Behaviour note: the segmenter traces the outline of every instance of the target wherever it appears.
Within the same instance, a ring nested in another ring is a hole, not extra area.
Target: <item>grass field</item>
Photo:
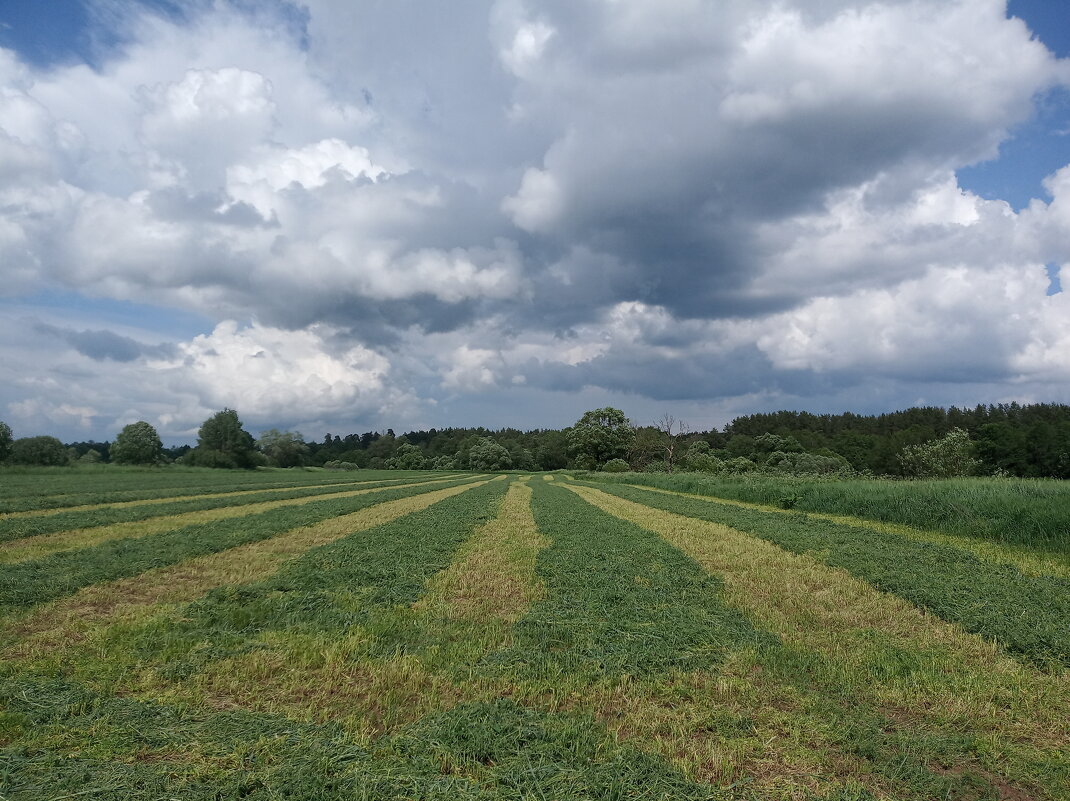
[[[124,470],[111,486],[102,470],[0,475],[0,799],[18,799],[615,799],[953,799],[960,801],[1070,800],[1070,582],[1056,536],[1041,543],[924,521],[863,509],[721,495],[558,476]]]

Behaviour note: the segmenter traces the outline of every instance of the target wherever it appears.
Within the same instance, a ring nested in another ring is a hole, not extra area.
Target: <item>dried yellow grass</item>
[[[93,631],[151,614],[159,607],[191,601],[217,586],[251,583],[275,572],[283,564],[311,548],[326,544],[349,534],[384,524],[426,508],[440,501],[487,483],[482,481],[387,502],[259,541],[154,570],[135,576],[84,588],[72,596],[43,605],[19,617],[4,621],[2,631],[5,638],[15,637],[20,639],[3,653],[6,658],[27,658],[83,641]]]
[[[635,680],[600,684],[587,688],[575,706],[594,715],[620,737],[659,754],[690,778],[722,787],[743,784],[756,797],[799,800],[830,795],[846,788],[864,789],[876,799],[897,799],[895,791],[861,756],[845,752],[821,733],[827,721],[809,711],[806,701],[795,689],[763,679],[754,651],[746,650],[730,655],[717,672],[699,671],[673,674],[653,680]],[[735,732],[725,731],[734,723],[739,727]]]
[[[858,517],[782,508],[731,499],[668,490],[642,485],[628,485],[636,489],[754,510],[767,513],[798,515],[848,526],[893,534],[917,541],[946,545],[970,552],[987,561],[1012,565],[1028,575],[1050,575],[1070,578],[1070,565],[1065,558],[991,541],[960,536]]]
[[[509,486],[496,517],[477,530],[458,552],[452,564],[429,581],[426,595],[415,605],[420,612],[452,619],[479,622],[494,619],[509,622],[517,620],[533,602],[543,597],[544,589],[535,579],[535,565],[538,552],[549,544],[549,540],[538,532],[531,510],[531,489],[522,480]]]
[[[974,734],[991,761],[986,767],[1019,778],[1029,775],[1029,763],[1035,760],[1065,761],[1070,748],[1070,674],[1049,675],[1012,660],[995,645],[875,588],[839,569],[826,566],[809,556],[792,554],[774,545],[731,528],[655,509],[587,487],[570,485],[569,489],[606,512],[658,534],[722,580],[726,602],[746,612],[759,626],[778,635],[783,642],[820,655],[846,689],[898,720]],[[875,650],[884,645],[905,649],[924,666],[904,676],[874,681],[872,669]]]
[[[133,685],[123,690],[164,702],[175,702],[216,710],[238,709],[280,715],[296,720],[320,723],[330,721],[345,730],[359,743],[465,701],[490,700],[501,695],[505,686],[499,681],[477,678],[459,685],[444,675],[432,673],[415,655],[401,655],[388,659],[369,660],[360,656],[365,635],[358,631],[342,636],[268,633],[258,640],[266,647],[214,663],[191,680],[180,684],[157,684],[150,673],[139,677],[141,686]]]
[[[445,478],[426,481],[295,498],[161,516],[111,525],[49,533],[0,543],[0,564],[10,564],[39,558],[58,552],[88,547],[111,540],[123,538],[137,538],[179,529],[187,526],[252,515],[279,508],[304,505],[311,503],[354,497],[366,494],[433,484],[454,479]]]

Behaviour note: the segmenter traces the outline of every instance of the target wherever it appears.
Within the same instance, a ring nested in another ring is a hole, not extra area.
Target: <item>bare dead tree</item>
[[[672,414],[666,413],[653,424],[663,434],[662,450],[665,454],[666,469],[669,473],[673,472],[677,457],[680,442],[691,430],[685,421],[678,421]]]

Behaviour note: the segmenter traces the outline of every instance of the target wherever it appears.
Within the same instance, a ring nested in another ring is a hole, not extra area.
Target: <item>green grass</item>
[[[133,506],[103,506],[97,509],[64,511],[60,510],[41,516],[14,517],[0,518],[0,543],[14,540],[72,530],[78,530],[181,514],[190,512],[317,496],[326,496],[351,490],[404,483],[411,483],[411,479],[394,479],[357,485],[349,482],[325,487],[308,488],[288,487],[255,491],[247,495],[220,497],[221,493],[191,496],[187,499],[157,503],[139,503]],[[429,482],[434,477],[420,476]]]
[[[0,613],[21,609],[71,594],[85,586],[137,574],[197,556],[221,551],[246,543],[266,539],[282,532],[362,509],[378,503],[443,488],[447,483],[396,489],[385,488],[381,491],[344,499],[326,499],[292,507],[283,507],[258,514],[187,527],[142,538],[132,538],[108,541],[90,548],[57,553],[44,558],[6,566],[0,572]]]
[[[536,681],[553,682],[573,674],[588,680],[606,676],[661,674],[674,670],[709,668],[719,663],[725,653],[763,640],[739,613],[726,607],[720,599],[718,582],[687,557],[651,533],[599,511],[566,489],[545,482],[533,482],[533,510],[537,527],[552,543],[538,555],[536,571],[546,588],[547,598],[536,603],[516,625],[513,647],[490,658],[489,665]]]
[[[1070,482],[1053,480],[969,478],[965,479],[902,481],[867,479],[786,478],[765,476],[724,477],[690,473],[671,474],[618,474],[588,473],[582,478],[602,484],[639,484],[671,490],[776,506],[787,505],[798,510],[859,517],[959,535],[1037,547],[1070,557]]]
[[[598,489],[643,503],[633,507],[607,495],[535,479],[510,490],[510,481],[474,478],[338,498],[102,545],[0,568],[0,608],[18,622],[22,611],[91,585],[225,551],[381,503],[471,483],[471,488],[399,517],[357,530],[340,520],[333,538],[273,561],[251,577],[223,572],[200,577],[195,589],[169,602],[156,598],[57,639],[11,630],[0,672],[0,797],[4,799],[407,799],[472,801],[554,799],[797,801],[1067,799],[1070,780],[1064,721],[1044,711],[1067,708],[1060,693],[1059,632],[1049,625],[1061,612],[1067,582],[1044,584],[948,548],[789,514],[766,513],[601,483]],[[905,598],[913,591],[978,625],[1025,659],[1018,663],[983,643],[824,565],[834,565]],[[851,610],[827,603],[808,618],[806,598],[768,591],[806,579],[819,591],[828,586]],[[719,550],[691,529],[696,519],[715,519],[741,530],[730,553],[724,528]],[[903,635],[902,625],[929,627],[916,638]],[[1052,703],[1001,697],[1014,690]],[[768,543],[821,560],[799,560]],[[1002,711],[1007,724],[986,725]],[[762,553],[762,580],[752,575]]]
[[[340,472],[317,469],[263,469],[247,471],[168,466],[164,468],[139,468],[108,465],[70,468],[20,468],[0,467],[0,514],[170,497],[190,496],[246,490],[297,487],[305,485],[435,477],[441,474],[424,471],[405,471],[367,470]]]
[[[280,632],[297,637],[360,630],[366,633],[365,649],[368,654],[389,655],[403,651],[415,625],[409,607],[422,595],[427,579],[449,565],[452,556],[476,526],[486,522],[505,489],[505,483],[498,480],[440,502],[424,510],[309,551],[263,581],[239,587],[221,587],[185,609],[181,622],[165,621],[163,632],[153,622],[143,632],[130,634],[129,649],[145,656],[155,653],[164,676],[174,679],[188,677],[211,662],[265,647],[262,638],[269,633]]]
[[[490,704],[461,705],[364,747],[348,742],[345,733],[332,725],[301,724],[275,716],[233,712],[205,715],[170,706],[97,695],[69,681],[9,682],[0,687],[0,703],[7,709],[0,721],[0,740],[21,742],[0,752],[0,787],[8,800],[81,797],[129,801],[179,797],[184,799],[353,800],[494,801],[498,799],[671,799],[701,801],[717,797],[710,788],[688,780],[658,758],[618,742],[590,718],[541,714],[504,699]]]
[[[892,593],[1002,645],[1007,650],[1042,665],[1052,663],[1070,667],[1070,579],[1025,575],[1010,565],[988,563],[969,552],[947,546],[910,540],[891,534],[865,530],[799,515],[784,515],[719,504],[599,481],[597,486],[607,492],[650,506],[703,520],[720,523],[767,540],[793,552],[809,554],[829,565],[842,568],[880,589]]]

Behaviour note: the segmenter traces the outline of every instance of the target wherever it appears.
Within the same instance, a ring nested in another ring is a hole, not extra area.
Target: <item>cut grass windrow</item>
[[[889,719],[878,711],[857,706],[840,685],[814,687],[807,656],[750,623],[740,610],[726,605],[720,582],[684,553],[643,527],[610,515],[561,487],[535,486],[535,518],[552,543],[539,557],[539,573],[549,593],[517,626],[513,646],[489,661],[488,668],[503,664],[528,695],[572,709],[591,711],[642,747],[654,748],[696,775],[724,783],[753,783],[756,797],[772,797],[805,787],[811,792],[852,792],[851,787],[897,798],[925,799],[954,796],[973,784],[990,786],[971,772],[950,776],[929,765],[909,733],[888,734]],[[943,742],[925,745],[935,750],[946,746]]]
[[[39,515],[13,516],[0,520],[0,543],[32,537],[134,521],[189,512],[278,500],[320,496],[341,495],[355,487],[362,488],[414,482],[412,478],[324,485],[317,487],[289,487],[271,490],[259,490],[232,494],[218,493],[173,499],[154,500],[118,505],[103,504],[84,510],[73,509],[49,510]],[[420,476],[414,481],[446,480]]]
[[[517,624],[512,647],[494,656],[496,666],[534,680],[555,681],[563,675],[575,674],[590,680],[604,676],[656,674],[679,669],[707,668],[717,664],[727,651],[757,643],[762,639],[739,613],[729,609],[719,600],[718,583],[677,550],[642,529],[607,516],[556,484],[544,482],[533,486],[533,513],[539,531],[551,540],[551,545],[539,554],[536,573],[546,588],[546,598],[537,602]]]
[[[432,577],[425,594],[416,605],[417,609],[433,617],[474,622],[486,625],[491,621],[515,622],[533,602],[544,594],[542,587],[534,578],[536,557],[549,541],[538,532],[531,514],[531,490],[526,481],[522,479],[511,484],[497,516],[482,527],[463,545],[448,568]]]
[[[93,630],[98,637],[110,626],[151,616],[157,609],[195,600],[214,588],[223,585],[241,585],[264,579],[283,564],[307,551],[351,534],[385,524],[482,485],[476,482],[387,501],[261,540],[114,581],[85,587],[73,595],[38,607],[26,614],[5,621],[2,637],[9,647],[0,653],[8,660],[24,660],[40,657],[62,658],[66,648],[84,642]]]
[[[790,660],[765,658],[761,664],[767,673],[799,672],[815,687],[846,696],[894,722],[895,727],[910,731],[919,745],[934,744],[947,766],[971,766],[994,786],[1012,790],[1014,785],[1037,788],[1037,796],[1066,797],[1049,789],[1070,786],[1070,676],[1041,674],[1004,656],[990,644],[809,556],[792,554],[768,542],[727,527],[667,512],[579,485],[572,490],[606,512],[656,532],[723,580],[726,600],[780,638],[789,651]]]
[[[1047,575],[1070,578],[1070,557],[1065,552],[1053,553],[1050,549],[1033,547],[1027,544],[1004,542],[998,540],[977,538],[915,528],[903,525],[858,517],[794,509],[789,509],[708,495],[698,495],[659,488],[642,486],[645,490],[722,504],[768,513],[798,516],[835,523],[865,530],[898,535],[913,540],[949,546],[970,552],[987,561],[1012,565],[1028,575]]]
[[[476,778],[488,797],[516,798],[517,786],[532,797],[722,798],[722,794],[639,749],[651,743],[635,737],[638,719],[666,713],[666,694],[654,696],[662,675],[644,692],[626,676],[614,678],[615,693],[572,678],[548,693],[544,683],[529,687],[478,664],[481,655],[501,638],[487,631],[494,615],[513,620],[519,611],[513,590],[505,594],[479,580],[492,602],[474,603],[471,584],[454,610],[458,580],[471,567],[470,556],[478,549],[499,549],[508,585],[527,584],[526,597],[535,598],[530,551],[545,543],[535,531],[522,486],[510,487],[497,517],[476,529],[446,569],[430,576],[427,593],[415,603],[376,607],[365,625],[340,626],[322,620],[333,604],[353,613],[363,606],[343,592],[304,594],[305,581],[272,585],[288,607],[302,611],[266,632],[252,619],[225,629],[246,637],[228,644],[239,653],[221,658],[219,630],[198,632],[214,653],[208,660],[194,652],[175,660],[172,623],[127,617],[82,643],[83,631],[46,618],[37,620],[43,638],[78,641],[74,653],[91,654],[94,660],[83,666],[71,649],[50,653],[56,667],[97,684],[111,677],[125,697],[134,691],[194,704],[205,718],[185,738],[159,735],[158,726],[184,732],[188,723],[166,707],[128,701],[64,704],[48,718],[40,712],[55,702],[23,679],[7,692],[17,712],[34,716],[18,739],[30,745],[37,735],[49,745],[30,766],[16,759],[14,775],[25,782],[36,770],[64,782],[72,763],[62,757],[74,752],[86,774],[115,776],[136,787],[149,783],[158,760],[182,778],[217,776],[221,787],[231,787],[233,769],[249,769],[275,791],[281,778],[258,767],[295,757],[273,754],[277,741],[257,735],[257,721],[278,718],[227,711],[216,718],[203,710],[245,707],[305,721],[338,721],[373,754],[435,754],[433,773]],[[240,757],[215,745],[210,732],[232,718],[252,728]],[[630,741],[622,745],[583,710],[605,717],[607,706],[629,700],[625,721]],[[335,543],[332,564],[385,535],[380,529]],[[138,664],[162,649],[171,651],[171,661],[158,673]],[[101,761],[114,739],[121,754],[139,754],[116,765]],[[399,520],[424,538],[442,535],[416,519]],[[693,728],[709,731],[709,712],[700,712]],[[481,624],[466,619],[474,607],[489,611]],[[466,783],[446,785],[452,797],[464,798]],[[496,698],[510,694],[542,712]],[[457,624],[440,631],[432,628],[443,616]],[[383,741],[374,734],[402,726],[398,734]],[[735,716],[725,713],[723,725],[739,732]],[[195,674],[187,677],[190,655],[201,660]],[[49,671],[38,641],[37,669]],[[377,768],[361,762],[362,775],[377,776]],[[376,784],[377,797],[392,797],[383,785]],[[182,784],[181,797],[192,797],[193,787]],[[748,739],[768,738],[758,726]],[[307,615],[320,619],[320,625],[308,626]],[[732,798],[770,796],[730,793]],[[468,637],[468,645],[447,641]],[[547,713],[556,708],[571,710],[563,714]],[[518,539],[512,526],[527,533]]]
[[[516,801],[520,799],[631,799],[635,801],[710,801],[710,788],[688,780],[660,759],[618,742],[590,719],[539,713],[506,700],[457,706],[365,746],[354,744],[338,726],[301,723],[270,715],[235,710],[206,714],[160,704],[103,696],[66,681],[26,681],[0,686],[0,704],[8,711],[0,717],[0,738],[27,744],[0,750],[4,798],[13,801],[91,797],[97,801],[155,801],[162,798],[208,801],[221,799],[331,801]]]
[[[131,501],[156,501],[239,491],[257,491],[400,479],[414,481],[424,477],[439,478],[445,473],[416,471],[362,470],[358,473],[315,470],[220,471],[205,468],[183,473],[173,466],[164,470],[109,467],[95,470],[91,468],[59,469],[51,476],[40,475],[40,469],[29,475],[3,473],[0,488],[0,520],[12,514],[35,511],[45,514],[68,510],[74,507],[102,506]]]
[[[307,552],[257,583],[218,587],[180,613],[115,627],[92,650],[108,654],[107,666],[89,665],[87,679],[99,680],[105,674],[122,676],[125,691],[198,701],[199,705],[250,708],[312,720],[332,718],[353,719],[356,730],[373,731],[388,723],[409,722],[457,697],[455,693],[422,692],[426,706],[408,697],[405,652],[417,622],[412,605],[421,597],[426,581],[451,563],[453,554],[491,512],[506,490],[504,481],[485,482],[393,522],[366,529]]]
[[[86,549],[56,553],[42,559],[5,566],[0,571],[0,613],[10,613],[71,594],[89,585],[135,575],[203,555],[227,550],[236,546],[270,538],[282,532],[360,510],[378,503],[423,493],[438,485],[424,483],[406,488],[388,488],[344,498],[331,497],[300,505],[272,509],[267,512],[187,527],[146,538],[113,540]],[[469,483],[476,478],[470,478],[460,483]]]
[[[40,558],[63,551],[89,547],[106,541],[124,538],[137,538],[174,530],[197,524],[261,513],[277,508],[301,505],[323,499],[325,493],[316,493],[297,497],[226,506],[106,525],[27,537],[0,543],[0,565]],[[375,492],[384,487],[404,488],[453,480],[448,478],[409,483],[385,482],[355,490],[346,485],[329,494],[335,498],[345,498]]]
[[[1040,666],[1070,666],[1070,580],[1055,577],[1026,575],[1010,565],[992,563],[960,549],[798,515],[785,515],[714,503],[691,497],[652,492],[644,488],[602,484],[600,490],[658,509],[724,525],[771,542],[794,553],[807,554],[828,565],[841,568],[881,590],[895,594],[947,620],[997,643],[1012,653]]]

